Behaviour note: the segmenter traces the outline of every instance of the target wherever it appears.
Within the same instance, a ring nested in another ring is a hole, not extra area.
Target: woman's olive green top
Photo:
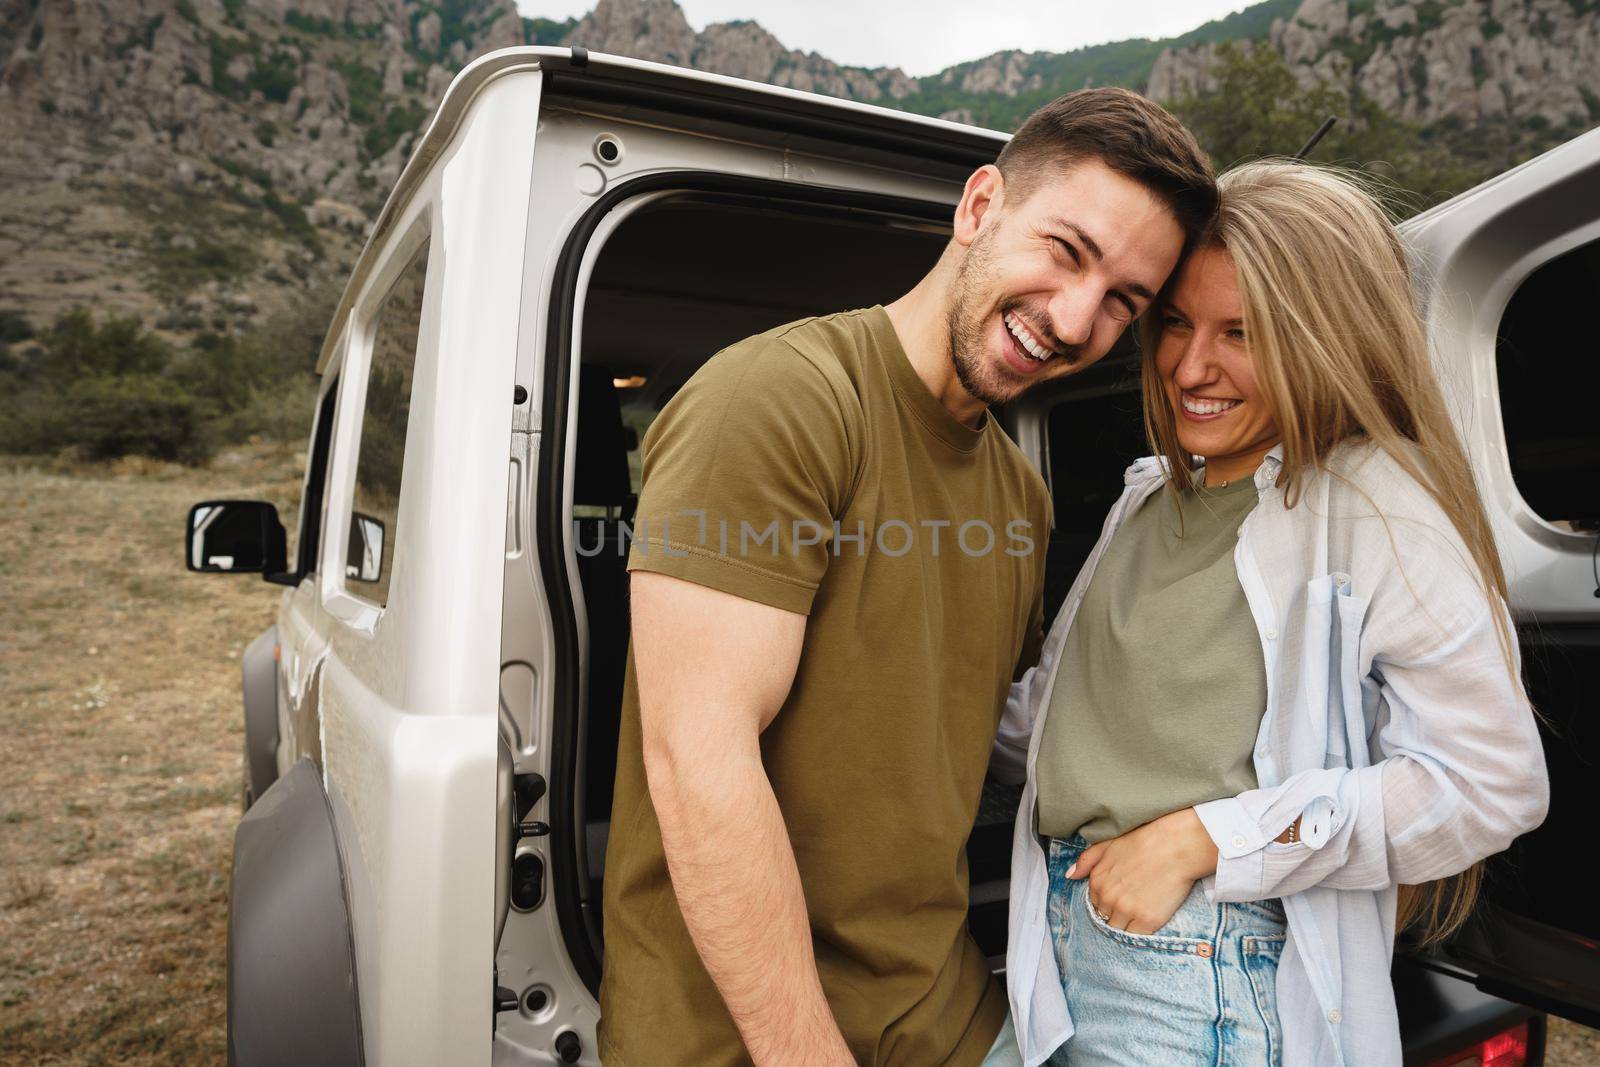
[[[1097,567],[1064,646],[1037,757],[1038,832],[1057,838],[1079,833],[1091,843],[1115,837],[1170,812],[1257,788],[1252,752],[1267,700],[1265,668],[1259,635],[1237,575],[1233,556],[1239,527],[1259,498],[1251,477],[1219,488],[1199,488],[1179,506],[1172,491],[1154,493],[1120,530]]]

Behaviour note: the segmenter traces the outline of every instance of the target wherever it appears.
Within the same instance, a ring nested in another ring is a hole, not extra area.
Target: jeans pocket
[[[1160,932],[1172,928],[1171,921],[1153,934],[1134,934],[1111,926],[1092,904],[1086,883],[1079,894],[1083,905],[1083,910],[1093,928],[1109,939],[1130,947],[1153,951],[1209,957],[1213,954],[1213,945],[1210,939],[1172,935]]]
[[[1253,1000],[1262,1022],[1266,1035],[1268,1067],[1280,1067],[1282,1060],[1282,1040],[1276,993],[1276,977],[1279,963],[1286,939],[1282,936],[1265,936],[1245,935],[1240,941],[1244,966],[1250,985]]]

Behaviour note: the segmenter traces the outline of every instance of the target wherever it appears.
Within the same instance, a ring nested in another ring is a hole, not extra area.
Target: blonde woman
[[[1054,624],[1039,665],[1013,688],[997,747],[1026,781],[1014,846],[1007,976],[1013,1017],[1024,1064],[1400,1064],[1401,1052],[1389,966],[1396,930],[1410,922],[1435,939],[1463,922],[1476,894],[1478,863],[1543,821],[1549,794],[1540,739],[1520,676],[1503,575],[1482,504],[1429,359],[1400,240],[1373,198],[1336,171],[1266,161],[1224,175],[1220,216],[1174,276],[1144,328],[1145,425],[1157,456],[1139,461]],[[1418,886],[1397,917],[1398,887]]]

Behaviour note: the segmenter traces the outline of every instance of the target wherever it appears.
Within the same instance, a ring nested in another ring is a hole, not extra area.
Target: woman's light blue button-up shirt
[[[1203,885],[1214,902],[1283,898],[1289,934],[1276,976],[1285,1065],[1399,1066],[1402,1052],[1390,973],[1398,885],[1439,880],[1493,854],[1544,820],[1549,785],[1536,724],[1519,679],[1511,670],[1492,614],[1506,609],[1486,595],[1470,555],[1443,510],[1395,459],[1360,440],[1336,448],[1324,471],[1311,473],[1292,508],[1277,485],[1282,448],[1271,451],[1254,476],[1260,501],[1240,528],[1235,565],[1262,643],[1269,690],[1253,759],[1260,787],[1195,808],[1219,852],[1217,871]],[[1025,782],[1014,840],[1007,973],[1012,1015],[1026,1067],[1039,1065],[1073,1032],[1045,916],[1047,885],[1045,852],[1035,831],[1036,757],[1064,640],[1101,556],[1124,520],[1165,482],[1162,461],[1146,457],[1129,468],[1123,493],[1051,628],[1038,665],[1012,688],[996,745],[995,771]],[[1302,840],[1286,845],[1274,841],[1298,816]]]

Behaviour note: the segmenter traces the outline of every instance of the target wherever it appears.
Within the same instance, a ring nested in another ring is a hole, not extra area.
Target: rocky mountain
[[[77,303],[133,312],[175,335],[231,329],[320,279],[346,270],[416,134],[456,69],[476,53],[526,40],[527,30],[511,0],[66,0],[0,0],[0,242],[0,308],[21,310],[38,325]]]
[[[892,104],[916,92],[917,83],[897,68],[868,69],[842,66],[815,54],[789,49],[752,20],[712,24],[697,34],[674,0],[600,0],[595,9],[571,28],[562,43],[584,45],[592,50],[659,61],[844,98]]]
[[[1354,86],[1394,113],[1457,138],[1492,170],[1600,121],[1600,0],[1269,0],[1169,41],[1132,40],[1061,53],[1005,51],[916,80],[897,68],[854,68],[787,47],[753,21],[720,22],[696,31],[673,0],[601,0],[581,21],[520,18],[512,0],[0,0],[0,310],[0,316],[42,327],[74,305],[136,313],[172,340],[235,331],[342,279],[418,132],[456,70],[484,50],[521,43],[572,44],[1008,129],[1047,98],[1087,84],[1123,84],[1166,100],[1206,86],[1219,44],[1232,41],[1279,50],[1302,80]]]
[[[1487,128],[1526,147],[1542,147],[1600,123],[1600,0],[1422,0],[1303,0],[1293,15],[1273,22],[1263,42],[1281,52],[1304,85],[1320,82],[1354,86],[1386,111],[1418,124],[1482,139]],[[1158,100],[1208,88],[1218,45],[1207,43],[1164,50],[1148,75],[1147,92]]]

